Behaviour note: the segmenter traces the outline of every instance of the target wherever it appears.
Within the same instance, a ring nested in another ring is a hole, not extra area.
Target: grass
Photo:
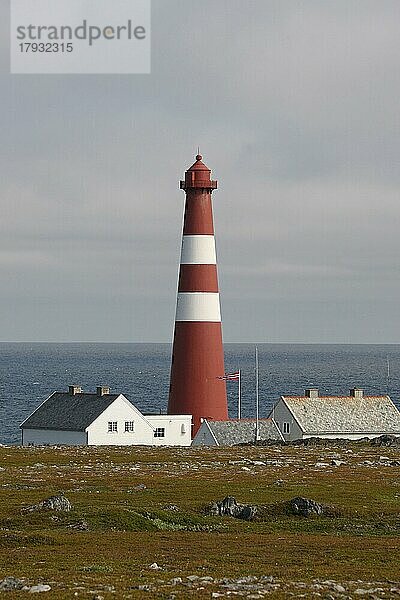
[[[118,597],[144,597],[134,586],[175,577],[210,575],[214,577],[237,577],[245,575],[266,575],[299,581],[317,579],[380,581],[400,579],[398,560],[400,549],[400,467],[386,465],[379,461],[380,454],[398,461],[400,450],[393,448],[374,448],[368,445],[350,444],[344,447],[289,447],[193,449],[165,448],[0,448],[0,531],[0,574],[28,578],[30,583],[49,582],[53,589],[45,597],[66,599],[98,588],[106,598],[114,586]],[[231,494],[240,502],[266,507],[259,519],[253,522],[205,515],[205,505]],[[293,496],[304,496],[334,507],[331,516],[302,518],[288,514],[283,506]],[[24,512],[25,508],[62,491],[74,505],[70,513]],[[339,467],[331,466],[332,457],[346,461]],[[148,567],[156,561],[163,571],[154,571]],[[23,592],[10,592],[8,598],[18,597]],[[326,462],[328,467],[316,467],[317,462]]]

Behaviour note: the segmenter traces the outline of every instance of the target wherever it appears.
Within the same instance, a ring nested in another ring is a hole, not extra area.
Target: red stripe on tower
[[[225,372],[215,245],[211,193],[217,186],[217,181],[210,180],[211,171],[203,164],[201,155],[197,155],[195,163],[186,171],[185,178],[179,186],[186,192],[186,198],[174,336],[169,397],[168,414],[193,414],[193,436],[197,431],[203,418],[218,420],[228,420],[226,381],[220,378]]]

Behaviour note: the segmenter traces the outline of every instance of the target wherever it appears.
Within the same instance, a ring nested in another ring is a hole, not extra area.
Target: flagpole
[[[389,358],[388,356],[386,357],[387,363],[387,395],[389,395],[390,383],[390,365]]]
[[[255,350],[255,361],[256,383],[256,423],[255,438],[257,442],[259,438],[259,369],[258,352],[258,348],[256,345]]]
[[[241,419],[241,371],[239,368],[238,375],[238,384],[239,388],[238,391],[238,419]]]

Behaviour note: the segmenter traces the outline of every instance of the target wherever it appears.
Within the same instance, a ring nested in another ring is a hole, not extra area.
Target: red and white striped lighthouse
[[[175,324],[168,409],[168,414],[193,414],[193,436],[197,432],[202,418],[217,420],[228,420],[228,412],[225,380],[221,379],[224,374],[224,359],[218,282],[211,195],[213,190],[217,188],[217,181],[211,180],[211,170],[202,163],[202,156],[198,154],[195,163],[186,171],[185,180],[180,182],[180,186],[186,193],[186,199]]]

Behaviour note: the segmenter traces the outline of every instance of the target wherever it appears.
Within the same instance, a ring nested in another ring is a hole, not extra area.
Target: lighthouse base
[[[169,395],[168,414],[191,414],[193,418],[193,437],[197,432],[201,423],[201,419],[216,420],[228,420],[226,384],[222,378],[224,374],[224,361],[221,322],[176,322],[173,349],[170,390]]]

